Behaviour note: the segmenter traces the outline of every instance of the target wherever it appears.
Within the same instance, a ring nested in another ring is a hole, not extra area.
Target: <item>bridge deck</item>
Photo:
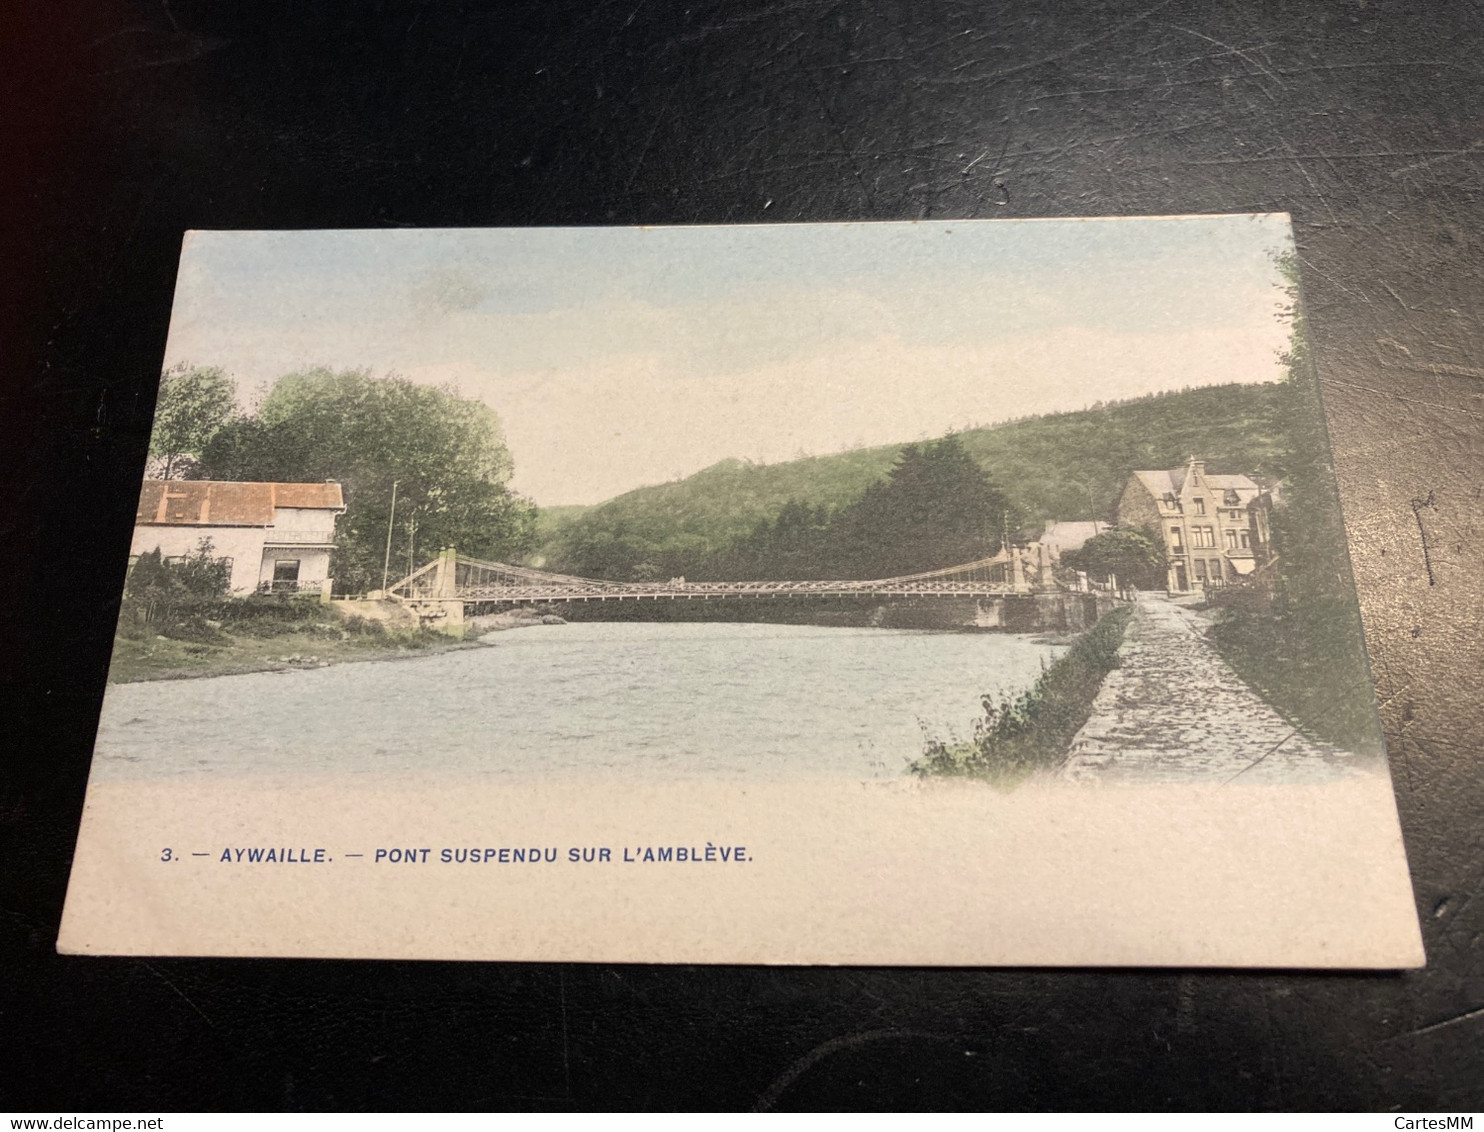
[[[681,600],[721,600],[747,598],[921,597],[1000,597],[1023,591],[992,583],[949,583],[934,585],[890,585],[844,582],[821,582],[813,584],[785,583],[773,585],[751,583],[743,585],[708,584],[660,585],[630,584],[588,589],[568,586],[534,587],[487,586],[458,588],[457,598],[469,602],[502,602],[514,604],[608,601]]]

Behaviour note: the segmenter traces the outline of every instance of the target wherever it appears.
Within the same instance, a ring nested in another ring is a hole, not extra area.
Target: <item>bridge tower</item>
[[[435,561],[428,595],[408,602],[415,608],[422,625],[453,636],[463,636],[465,622],[464,600],[459,596],[457,576],[458,555],[455,547],[444,547]]]

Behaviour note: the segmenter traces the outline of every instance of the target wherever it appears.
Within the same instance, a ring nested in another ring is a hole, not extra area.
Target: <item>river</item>
[[[92,771],[99,780],[163,776],[413,776],[424,781],[540,775],[752,779],[896,777],[922,751],[924,726],[936,737],[968,736],[984,694],[1026,689],[1064,648],[1030,636],[764,624],[591,622],[528,628],[490,635],[488,645],[384,663],[349,663],[318,669],[109,686]]]

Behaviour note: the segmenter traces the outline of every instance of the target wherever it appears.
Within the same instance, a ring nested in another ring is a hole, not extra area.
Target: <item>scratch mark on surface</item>
[[[1449,149],[1441,150],[1424,149],[1408,151],[1402,150],[1325,152],[1319,151],[1298,154],[1268,155],[1232,158],[1196,159],[1180,163],[1194,166],[1243,165],[1315,159],[1330,160],[1366,160],[1426,156],[1454,156],[1466,151]]]
[[[1431,1024],[1409,1031],[1408,1036],[1415,1037],[1420,1036],[1479,1018],[1484,1016],[1484,1006],[1480,1006]]]
[[[1455,906],[1450,905],[1446,910],[1449,916],[1442,933],[1444,937],[1448,936],[1457,928],[1463,925],[1467,921],[1462,914],[1470,905],[1474,895],[1471,893],[1464,898],[1462,902]]]
[[[953,1040],[947,1035],[898,1029],[864,1031],[825,1041],[791,1064],[760,1096],[752,1111],[770,1111],[787,1089],[812,1068],[835,1053],[883,1040],[921,1038],[944,1042]]]
[[[90,46],[94,47],[113,40],[127,37],[123,50],[136,56],[110,68],[89,72],[91,77],[108,77],[130,72],[189,63],[223,47],[227,41],[184,33],[158,33],[148,27],[130,27],[95,40]]]
[[[568,1014],[564,972],[559,968],[559,991],[562,1027],[562,1047],[565,1091],[567,1099],[571,1099],[572,1095],[571,1080]]]
[[[1174,0],[1162,0],[1162,2],[1098,35],[1078,42],[1063,50],[1028,62],[1007,67],[984,74],[949,80],[926,80],[922,85],[955,85],[972,83],[991,82],[1054,62],[1058,62],[1106,40],[1144,22],[1174,2]]]
[[[1444,374],[1472,378],[1484,378],[1484,369],[1442,362],[1427,362],[1424,366],[1404,364],[1389,360],[1385,356],[1380,357],[1381,364],[1389,368],[1400,369],[1413,373]],[[1484,394],[1471,394],[1475,397],[1484,397]]]
[[[1300,254],[1299,259],[1301,267],[1305,272],[1310,272],[1324,278],[1328,283],[1359,301],[1370,305],[1372,301],[1368,295],[1354,290],[1332,275],[1322,270],[1311,260]]]
[[[214,1024],[201,1008],[174,982],[149,962],[140,959],[139,964],[162,981],[211,1027],[215,1028]]]
[[[1436,510],[1434,491],[1430,491],[1426,498],[1415,498],[1411,500],[1411,509],[1420,535],[1423,558],[1427,573],[1429,586],[1435,586],[1435,578],[1427,533],[1421,517],[1421,511],[1425,508]]]
[[[1463,148],[1451,151],[1443,151],[1426,159],[1400,168],[1392,171],[1390,177],[1396,178],[1408,173],[1437,165],[1456,158],[1484,150],[1484,139],[1480,139]]]
[[[1484,415],[1453,405],[1449,405],[1417,398],[1408,397],[1395,393],[1354,382],[1349,382],[1327,377],[1323,379],[1323,384],[1359,390],[1379,395],[1392,397],[1398,401],[1443,410],[1452,414],[1459,414],[1474,417],[1480,417]],[[1410,369],[1411,367],[1394,367]]]
[[[1237,56],[1282,87],[1287,87],[1280,77],[1253,57],[1243,50],[1225,42],[1181,25],[1167,24],[1170,28],[1195,37],[1220,47]],[[1274,96],[1265,89],[1264,93],[1271,101]]]
[[[669,110],[674,93],[673,87],[655,117],[654,122],[636,160],[635,164],[624,183],[624,193],[627,194],[645,161],[661,124]]]
[[[1062,91],[1050,91],[1038,93],[1035,100],[1039,103],[1066,98],[1103,94],[1142,93],[1153,89],[1162,90],[1191,86],[1209,86],[1231,81],[1257,81],[1260,77],[1249,72],[1241,75],[1228,75],[1176,80],[1170,79],[1157,83],[1140,83],[1128,86],[1113,86]],[[1301,68],[1276,68],[1271,73],[1283,77],[1292,77],[1315,73],[1356,69],[1374,71],[1388,68],[1414,70],[1424,66],[1451,67],[1455,65],[1442,60],[1416,60],[1407,62],[1386,62],[1339,64]],[[1459,68],[1470,74],[1476,73],[1471,69]]]
[[[1417,309],[1410,306],[1405,302],[1388,281],[1381,280],[1383,287],[1388,293],[1404,311],[1412,312]],[[1388,339],[1386,342],[1395,346],[1406,354],[1411,354],[1405,346]]]
[[[814,88],[821,112],[828,126],[835,137],[842,156],[850,162],[853,176],[872,215],[876,213],[876,203],[874,194],[864,178],[856,155],[849,146],[844,129],[830,109],[824,91],[815,75],[811,74],[809,78]]]
[[[1301,734],[1299,728],[1295,728],[1261,755],[1220,783],[1224,787],[1263,762],[1280,749],[1292,739]],[[1328,708],[1317,714],[1316,720],[1324,718],[1337,708],[1346,702],[1348,696],[1365,684],[1363,680],[1354,683],[1344,690]]]
[[[1296,161],[1295,166],[1308,184],[1316,197],[1324,207],[1329,216],[1332,223],[1339,225],[1340,221],[1333,208],[1316,181],[1309,171],[1308,167],[1301,161]]]

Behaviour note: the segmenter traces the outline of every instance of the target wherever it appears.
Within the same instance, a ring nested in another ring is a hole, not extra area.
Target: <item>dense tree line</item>
[[[1380,737],[1359,612],[1349,566],[1337,484],[1331,463],[1327,431],[1299,293],[1296,263],[1290,255],[1278,263],[1287,282],[1292,334],[1287,356],[1288,378],[1281,388],[1283,427],[1276,461],[1283,483],[1283,503],[1274,509],[1271,521],[1277,576],[1273,603],[1264,606],[1227,609],[1213,630],[1219,647],[1238,672],[1285,712],[1315,734],[1355,751],[1380,753]]]
[[[699,540],[675,540],[661,551],[630,538],[622,523],[588,528],[580,539],[573,539],[561,568],[593,576],[627,580],[652,580],[681,574],[693,580],[863,578],[893,576],[974,560],[999,550],[1008,504],[955,435],[937,441],[903,446],[886,474],[867,486],[857,500],[835,508],[790,499],[774,516],[760,519],[750,532],[716,549]]]
[[[187,423],[168,434],[158,424],[151,451],[171,450],[168,466],[197,479],[294,482],[340,481],[348,509],[338,522],[332,571],[339,591],[354,592],[380,587],[390,531],[392,575],[397,577],[450,544],[477,558],[510,559],[528,552],[534,540],[535,507],[507,487],[513,465],[496,414],[481,402],[462,398],[454,390],[417,384],[395,376],[376,378],[369,371],[316,368],[281,378],[255,413],[242,414],[198,394],[204,382],[188,379],[189,369],[162,383],[158,421]],[[177,411],[175,400],[187,400],[187,411]]]
[[[750,535],[695,566],[699,576],[768,579],[869,578],[896,576],[971,561],[994,554],[1000,548],[1008,503],[955,435],[934,442],[904,445],[888,474],[869,486],[858,501],[830,513],[793,500],[773,520],[760,522]]]
[[[1210,466],[1278,478],[1283,467],[1278,448],[1287,412],[1283,386],[1273,383],[1209,387],[1153,395],[1096,409],[1052,414],[956,433],[965,452],[1014,503],[1014,526],[1033,528],[1048,520],[1097,520],[1111,525],[1116,502],[1132,469],[1179,467],[1193,451],[1201,454]],[[790,500],[810,510],[816,527],[860,499],[869,485],[885,476],[901,452],[898,446],[860,449],[766,465],[729,459],[679,481],[639,488],[604,503],[569,513],[546,526],[537,554],[553,568],[614,578],[662,577],[718,567],[718,557],[752,534],[764,519],[773,525]],[[791,514],[785,528],[799,524]]]

